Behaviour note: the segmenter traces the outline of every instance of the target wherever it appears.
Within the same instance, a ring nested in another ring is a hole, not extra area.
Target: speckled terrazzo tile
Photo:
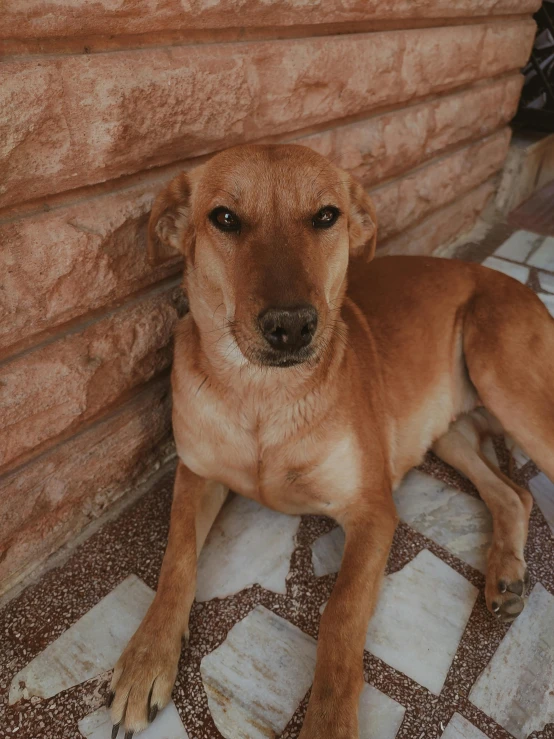
[[[0,651],[0,675],[2,695],[0,726],[6,726],[6,736],[12,736],[11,729],[21,727],[15,734],[24,739],[79,738],[78,722],[101,706],[109,676],[109,672],[46,700],[22,701],[7,707],[7,689],[14,675],[42,650],[133,572],[154,588],[166,541],[172,479],[168,477],[120,518],[87,541],[64,566],[51,572],[0,612],[2,647]],[[255,585],[231,597],[195,604],[191,616],[191,641],[183,653],[173,698],[190,739],[221,737],[210,714],[200,672],[200,661],[223,643],[231,628],[249,614],[257,605],[263,605],[316,640],[320,608],[330,596],[335,575],[315,577],[312,560],[312,545],[336,526],[328,519],[306,516],[301,519],[284,594],[273,593]],[[455,710],[459,710],[490,739],[509,739],[509,734],[467,700],[468,692],[493,655],[508,627],[497,624],[486,609],[481,591],[453,660],[440,696],[435,695],[368,652],[364,659],[364,679],[406,709],[397,736],[401,739],[440,737],[441,721],[445,727]],[[395,535],[387,572],[398,572],[426,547],[482,591],[484,580],[480,573],[422,535],[402,524]],[[533,583],[538,579],[553,592],[552,534],[538,508],[533,509],[527,557]],[[470,484],[431,455],[424,464],[456,486],[471,490]],[[282,734],[285,739],[297,738],[307,703],[303,699]],[[552,739],[549,726],[535,735],[535,739]],[[534,467],[528,474],[537,474]]]
[[[437,557],[427,550],[423,550],[400,571],[386,577],[375,613],[370,623],[365,646],[367,650],[435,694],[439,695],[478,593],[477,589],[462,576]]]
[[[154,596],[154,592],[134,575],[130,575],[111,592],[14,676],[9,691],[9,703],[12,704],[23,698],[28,699],[32,696],[49,698],[62,691],[80,684],[102,673],[111,668],[140,624]]]
[[[400,519],[439,544],[469,564],[482,572],[486,572],[486,557],[492,538],[492,517],[483,502],[436,479],[417,470],[413,470],[406,477],[394,494],[394,498]]]
[[[200,668],[210,710],[218,729],[226,739],[261,739],[281,733],[312,683],[315,666],[317,645],[314,639],[268,609],[258,605],[248,616],[233,627],[222,644],[202,660]]]

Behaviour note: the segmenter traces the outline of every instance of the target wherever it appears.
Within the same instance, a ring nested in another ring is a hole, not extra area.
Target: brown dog
[[[494,517],[494,535],[488,562],[486,597],[488,608],[505,621],[522,611],[527,576],[523,553],[532,498],[489,464],[480,452],[480,438],[501,425],[554,480],[554,324],[540,300],[528,289],[507,276],[476,265],[421,257],[384,257],[369,265],[376,247],[376,220],[371,200],[359,184],[321,156],[302,146],[243,146],[221,153],[193,172],[176,177],[155,201],[150,221],[150,249],[154,259],[183,252],[186,266],[184,281],[191,311],[178,325],[173,373],[173,426],[179,458],[168,543],[156,596],[145,618],[117,664],[112,681],[112,720],[124,726],[128,737],[145,726],[169,700],[195,591],[196,559],[229,488],[282,512],[324,514],[337,520],[347,535],[342,567],[320,623],[316,673],[301,739],[353,739],[358,736],[357,707],[361,688],[364,642],[397,521],[391,492],[430,447],[474,482]]]

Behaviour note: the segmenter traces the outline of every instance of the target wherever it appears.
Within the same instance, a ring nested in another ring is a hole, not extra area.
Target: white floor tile
[[[256,583],[267,589],[277,593],[286,594],[286,580],[290,567],[290,560],[295,544],[295,536],[300,523],[300,517],[283,515],[262,506],[256,502],[237,495],[222,511],[213,526],[199,560],[196,599],[201,602],[234,594]]]
[[[511,235],[495,252],[495,256],[503,257],[518,262],[525,262],[537,240],[542,236],[528,231],[520,230]]]
[[[540,473],[529,481],[529,487],[534,499],[541,511],[550,527],[554,535],[554,484],[544,473]]]
[[[388,576],[385,580],[375,613],[368,631],[365,647],[370,652],[428,689],[436,695],[440,694],[449,669],[478,594],[477,589],[462,576],[428,551],[424,550],[400,571]]]
[[[15,676],[10,687],[9,699],[10,705],[22,698],[33,696],[49,698],[62,691],[86,681],[113,667],[129,640],[140,624],[154,596],[154,592],[134,575],[130,575]],[[24,688],[20,688],[20,682],[24,684]]]
[[[402,723],[405,712],[405,708],[391,698],[372,686],[365,684],[360,697],[359,712],[359,725],[360,739],[394,739]]]
[[[554,295],[549,294],[545,293],[538,293],[538,296],[544,304],[549,311],[550,315],[554,317]]]
[[[226,739],[266,739],[282,732],[312,683],[316,657],[316,641],[263,606],[258,606],[245,618],[231,629],[225,641],[201,661],[201,675],[208,698],[209,708],[218,729]]]
[[[441,739],[487,739],[486,735],[472,725],[469,721],[459,714],[455,713],[443,733]]]
[[[406,477],[394,494],[394,498],[400,519],[461,559],[482,572],[486,572],[486,555],[492,539],[492,518],[485,504],[479,499],[449,486],[445,483],[414,469]]]
[[[510,436],[506,435],[505,438],[505,443],[508,450],[512,454],[513,458],[518,469],[522,468],[530,459],[520,447],[518,447],[514,440]]]
[[[533,255],[529,259],[527,263],[541,269],[543,269],[554,273],[554,237],[551,236],[546,238],[542,244]]]
[[[182,723],[178,712],[172,700],[158,715],[153,723],[136,737],[143,739],[188,739],[188,735]],[[80,733],[87,739],[107,739],[111,736],[112,725],[108,709],[102,707],[79,721],[78,726]],[[125,734],[122,728],[118,736],[122,738]]]
[[[483,266],[499,271],[514,278],[515,279],[524,284],[527,282],[530,272],[529,268],[521,265],[512,263],[495,257],[489,257],[483,261]]]
[[[330,532],[318,538],[312,545],[312,561],[315,576],[319,577],[339,571],[343,553],[345,540],[344,531],[339,526]]]
[[[542,290],[549,293],[554,293],[554,274],[546,272],[540,272],[538,273],[540,285]]]
[[[554,721],[554,597],[538,583],[534,588],[523,612],[512,625],[491,660],[474,685],[469,696],[471,702],[492,718],[517,739],[526,739],[531,733],[542,730],[545,725]]]

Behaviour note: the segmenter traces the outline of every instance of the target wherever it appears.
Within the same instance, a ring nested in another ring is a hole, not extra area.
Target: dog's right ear
[[[153,265],[176,257],[178,252],[184,255],[187,243],[191,236],[190,210],[191,206],[191,186],[187,174],[183,172],[170,181],[166,187],[156,198],[153,204],[148,225],[148,261]]]

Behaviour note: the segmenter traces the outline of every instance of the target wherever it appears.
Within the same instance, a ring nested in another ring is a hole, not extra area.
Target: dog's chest
[[[260,417],[254,407],[215,397],[208,392],[204,396],[201,403],[191,397],[189,403],[175,403],[174,408],[174,433],[180,458],[193,472],[205,478],[219,481],[239,493],[277,510],[291,514],[316,513],[336,514],[359,491],[361,483],[361,456],[358,441],[354,433],[334,420],[319,424],[305,423],[310,409],[284,405],[282,409]]]

